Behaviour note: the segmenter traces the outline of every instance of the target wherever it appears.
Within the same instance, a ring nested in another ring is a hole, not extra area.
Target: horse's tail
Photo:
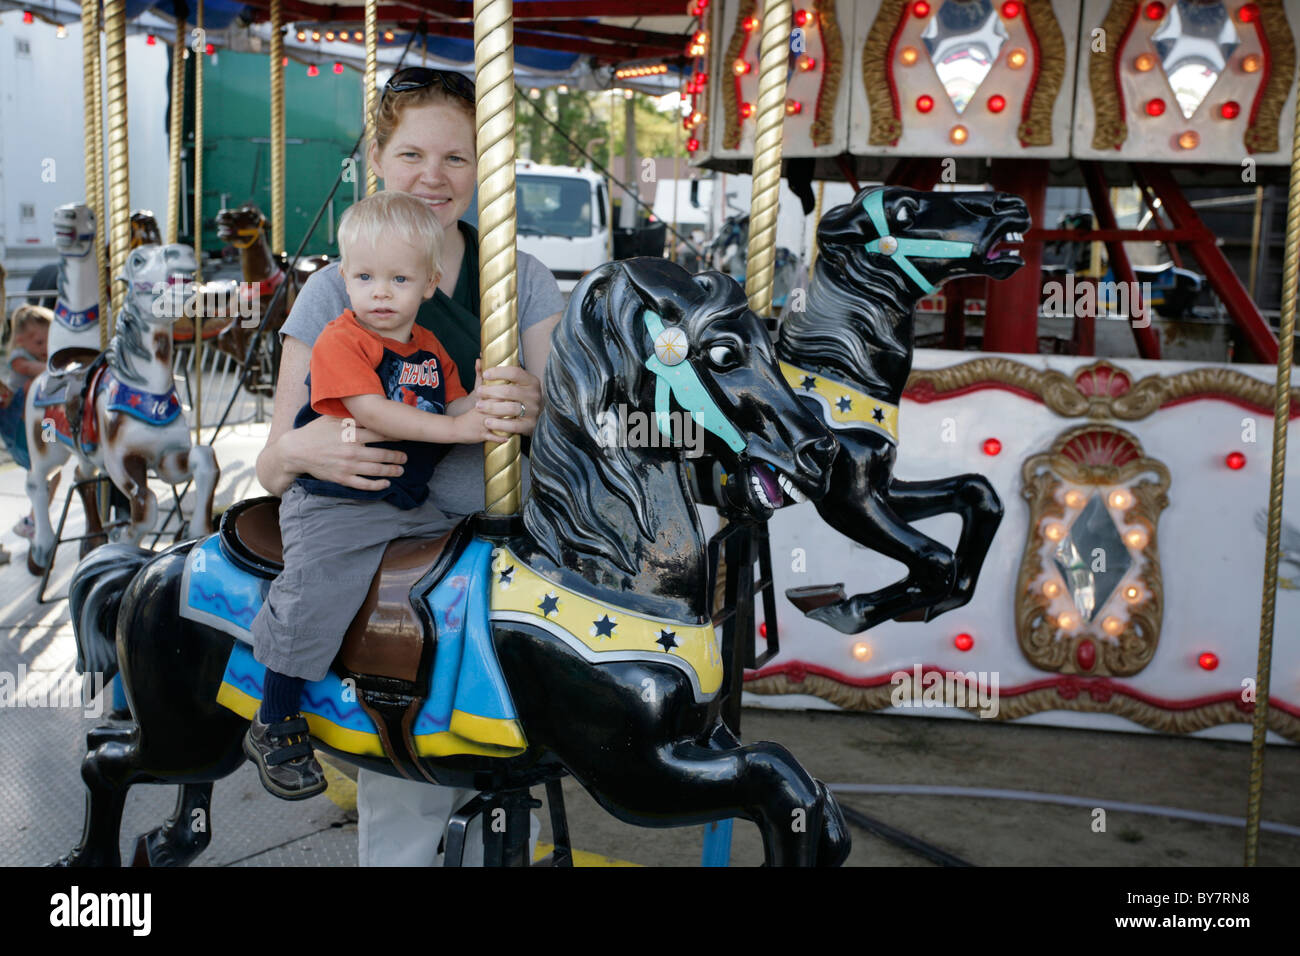
[[[118,665],[115,641],[117,617],[122,597],[134,576],[156,553],[126,544],[107,544],[96,549],[80,561],[73,573],[69,590],[69,607],[78,649],[77,670],[81,673],[103,673],[106,681],[117,673]]]

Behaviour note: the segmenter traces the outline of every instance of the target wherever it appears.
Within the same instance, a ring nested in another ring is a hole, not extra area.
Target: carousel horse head
[[[130,239],[129,248],[134,249],[142,245],[161,245],[163,240],[156,218],[151,210],[135,210],[130,217]]]
[[[693,274],[662,259],[643,258],[608,264],[594,271],[576,288],[554,338],[545,377],[546,402],[533,445],[533,484],[524,519],[538,509],[570,516],[566,523],[583,528],[610,547],[600,549],[626,570],[633,564],[606,517],[590,509],[588,489],[602,484],[629,505],[647,538],[654,502],[647,502],[639,469],[676,467],[684,471],[686,412],[732,480],[728,484],[729,504],[739,515],[766,520],[786,488],[815,499],[825,495],[835,444],[819,418],[804,407],[784,382],[762,321],[749,309],[742,289],[721,273]],[[646,428],[625,428],[634,415]]]
[[[847,273],[852,279],[873,275],[889,281],[907,297],[917,299],[929,294],[946,281],[963,276],[985,276],[1004,280],[1025,263],[1015,249],[1032,223],[1023,199],[1010,194],[993,192],[922,192],[900,187],[880,186],[863,189],[852,202],[826,213],[817,230],[819,257]]]
[[[127,290],[124,311],[133,312],[146,323],[160,325],[174,323],[183,313],[186,300],[197,266],[193,249],[186,245],[170,244],[166,245],[140,245],[129,252],[121,274],[117,278],[127,283]]]
[[[237,208],[232,209],[224,208],[218,212],[216,219],[218,236],[224,242],[234,245],[238,248],[246,248],[266,231],[269,220],[254,203],[248,202]]]
[[[53,217],[55,245],[63,257],[80,258],[88,254],[92,249],[96,228],[95,214],[90,207],[82,203],[69,203],[56,207]]]

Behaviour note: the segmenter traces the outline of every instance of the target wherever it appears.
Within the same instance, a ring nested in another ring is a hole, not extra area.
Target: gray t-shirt
[[[457,445],[440,461],[430,483],[430,499],[447,515],[458,518],[483,510],[485,505],[483,446]],[[281,336],[291,336],[312,347],[327,324],[351,307],[343,278],[336,265],[332,264],[312,274],[299,292],[291,312],[280,331]],[[539,260],[528,254],[517,251],[518,318],[520,333],[564,309],[564,300],[553,275]],[[528,470],[526,457],[522,463],[523,489],[527,490]],[[543,369],[529,369],[539,378]]]

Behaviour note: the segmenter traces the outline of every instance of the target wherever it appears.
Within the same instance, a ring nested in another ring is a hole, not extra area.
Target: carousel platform
[[[1233,821],[1244,814],[1250,749],[1235,742],[895,715],[831,713],[821,701],[748,696],[742,724],[744,740],[777,740],[790,748],[813,774],[831,784],[851,816],[854,844],[848,865],[1239,866],[1245,832]],[[0,678],[15,681],[24,706],[0,706],[0,867],[49,864],[74,847],[81,830],[85,791],[79,773],[86,732],[98,722],[93,706],[50,706],[51,690],[75,684],[75,640],[63,596],[76,561],[76,544],[61,548],[47,592],[55,601],[37,604],[38,581],[23,566],[28,543],[9,530],[28,511],[23,472],[5,457],[0,460],[0,542],[13,558],[0,568]],[[196,866],[353,866],[357,859],[355,789],[346,767],[327,768],[331,785],[324,795],[299,803],[282,802],[264,791],[250,765],[215,786],[212,808],[212,842]],[[641,830],[610,818],[573,780],[565,780],[566,807],[578,865],[699,865],[705,829]],[[1300,866],[1300,748],[1273,747],[1266,760],[1261,863]],[[215,508],[261,493],[252,466],[268,426],[249,422],[225,431],[216,448],[223,469]],[[129,861],[135,838],[159,824],[172,812],[176,790],[169,786],[137,786],[128,795],[122,830],[122,858]],[[759,830],[742,821],[735,828],[730,863],[742,866],[762,862]],[[549,851],[550,822],[543,808],[539,855]],[[1106,832],[1094,831],[1095,808],[1107,808]],[[70,534],[81,533],[80,506],[69,511]]]

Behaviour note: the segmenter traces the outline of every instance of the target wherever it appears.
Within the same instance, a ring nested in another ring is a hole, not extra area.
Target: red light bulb
[[[152,46],[156,45],[156,36],[152,34],[147,34],[146,44]]]
[[[758,27],[758,21],[756,17],[752,16],[747,16],[742,21],[742,29],[746,32],[751,32]]]
[[[211,56],[215,53],[215,44],[207,43],[204,51],[206,55]]]
[[[960,650],[964,652],[969,651],[973,647],[974,641],[973,637],[968,633],[960,633],[954,639],[954,645]]]
[[[1207,671],[1215,670],[1219,664],[1219,659],[1217,655],[1212,652],[1205,652],[1198,656],[1198,665],[1203,669]]]
[[[916,101],[916,106],[919,111],[923,113],[928,113],[933,109],[934,101],[930,95],[926,94],[922,94]]]
[[[752,103],[745,102],[740,105],[740,115],[742,119],[747,119],[751,117],[754,111],[754,107]]]
[[[314,64],[310,64],[307,70],[307,77],[314,77],[319,75],[319,71],[318,67]]]
[[[1226,119],[1235,119],[1240,113],[1240,105],[1235,101],[1226,101],[1221,105],[1220,110],[1221,116]]]
[[[918,0],[913,6],[914,15],[919,18],[929,17],[930,13],[930,4],[924,0]]]
[[[998,113],[1002,112],[1005,108],[1006,104],[1005,98],[1001,95],[995,94],[988,99],[988,107],[991,112]]]
[[[1234,451],[1226,456],[1225,462],[1228,467],[1233,470],[1240,470],[1246,465],[1246,456],[1242,453],[1238,451]]]
[[[1001,8],[1002,16],[1006,19],[1013,19],[1020,15],[1021,9],[1021,4],[1015,0],[1007,0],[1007,2],[1003,3]]]
[[[344,65],[340,62],[335,62],[333,66],[333,72],[336,74],[342,74],[344,71]]]
[[[988,438],[983,443],[982,449],[985,454],[991,456],[995,456],[999,454],[1002,449],[1002,443],[996,438]]]
[[[786,106],[786,111],[787,115],[796,115],[802,112],[802,103],[795,100],[788,100]]]
[[[1148,20],[1156,21],[1161,19],[1165,16],[1166,8],[1164,3],[1160,2],[1152,2],[1147,4],[1144,10],[1144,14]]]
[[[283,56],[285,57],[282,57],[282,67],[287,67],[289,61],[287,56]]]
[[[34,19],[34,14],[30,11],[24,10],[22,14],[22,22],[25,24],[29,24],[33,23]]]
[[[758,631],[760,636],[765,639],[767,638],[767,626],[765,621],[759,623]]]
[[[1238,12],[1238,17],[1241,23],[1246,23],[1256,22],[1259,18],[1259,9],[1256,3],[1247,3],[1240,8]]]
[[[795,26],[801,28],[805,26],[809,19],[809,14],[807,10],[796,10],[793,16]]]
[[[1166,105],[1163,99],[1157,98],[1153,98],[1145,103],[1145,110],[1147,114],[1153,117],[1162,116],[1166,109]]]
[[[696,152],[700,147],[700,143],[698,139],[693,137],[688,139],[686,145],[688,152]]]

